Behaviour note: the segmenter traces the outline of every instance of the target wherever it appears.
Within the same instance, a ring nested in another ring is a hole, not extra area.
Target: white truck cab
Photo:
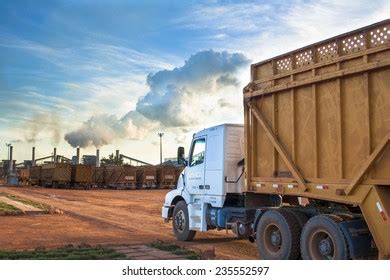
[[[192,239],[196,231],[206,231],[211,228],[227,227],[224,225],[213,224],[211,215],[215,215],[213,209],[220,209],[226,205],[226,199],[227,195],[241,194],[243,189],[244,179],[243,173],[244,169],[243,158],[244,160],[244,129],[243,125],[233,124],[222,124],[198,132],[194,134],[185,168],[179,177],[176,189],[167,193],[162,211],[162,217],[167,221],[173,217],[173,222],[174,232],[179,240],[187,240]],[[181,159],[184,155],[178,155]],[[219,217],[215,217],[214,222]]]

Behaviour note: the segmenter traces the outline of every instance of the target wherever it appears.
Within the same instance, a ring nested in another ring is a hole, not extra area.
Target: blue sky
[[[165,131],[165,157],[174,156],[177,145],[188,144],[193,131],[224,122],[242,122],[241,89],[249,80],[249,63],[259,61],[340,33],[385,19],[390,13],[388,1],[371,0],[341,1],[332,0],[306,1],[11,1],[3,0],[0,4],[0,158],[6,158],[5,143],[13,141],[17,160],[29,158],[31,147],[36,145],[38,156],[49,154],[54,146],[67,157],[75,153],[70,143],[85,146],[82,153],[89,154],[94,153],[94,144],[100,145],[103,156],[119,148],[125,154],[152,162],[158,162],[157,131]],[[77,135],[78,139],[68,143],[67,138]]]

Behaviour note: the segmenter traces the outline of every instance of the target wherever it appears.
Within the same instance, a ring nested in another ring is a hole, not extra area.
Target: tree
[[[110,154],[109,154],[108,158],[103,157],[101,160],[101,165],[119,165],[119,166],[123,165],[123,158],[121,157],[117,158],[114,154],[114,153]]]

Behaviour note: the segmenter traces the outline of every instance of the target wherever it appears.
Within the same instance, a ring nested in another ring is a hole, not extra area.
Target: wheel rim
[[[264,235],[263,237],[265,249],[272,254],[276,254],[280,251],[282,244],[282,237],[281,232],[278,226],[274,224],[269,224],[264,231]]]
[[[314,232],[310,235],[309,242],[309,251],[313,259],[327,259],[329,260],[334,259],[335,255],[335,251],[336,247],[334,241],[332,237],[327,231],[323,230],[318,230]]]
[[[175,218],[175,222],[176,228],[179,232],[183,232],[185,229],[186,223],[185,214],[183,210],[180,210],[176,213]]]

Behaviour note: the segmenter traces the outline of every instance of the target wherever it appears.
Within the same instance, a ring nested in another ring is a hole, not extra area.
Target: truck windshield
[[[194,166],[200,164],[204,162],[205,146],[205,142],[207,141],[203,138],[195,140],[195,141],[192,148],[192,151],[190,159],[190,166]]]

